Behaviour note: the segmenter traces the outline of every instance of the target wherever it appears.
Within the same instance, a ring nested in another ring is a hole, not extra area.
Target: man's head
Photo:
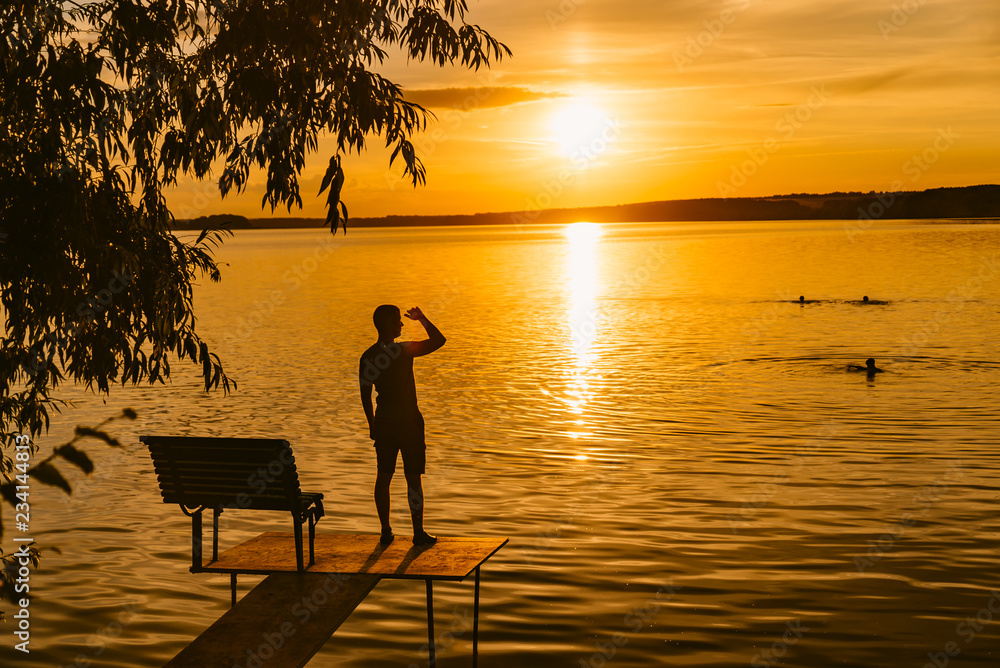
[[[385,337],[394,338],[400,334],[402,327],[401,314],[399,308],[393,305],[384,304],[377,307],[373,314],[373,322],[379,334],[380,338]]]

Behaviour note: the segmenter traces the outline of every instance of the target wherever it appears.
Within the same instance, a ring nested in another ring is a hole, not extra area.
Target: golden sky
[[[489,70],[443,69],[394,57],[379,72],[404,86],[407,97],[433,110],[437,117],[414,143],[428,171],[427,186],[414,189],[402,176],[402,166],[388,167],[389,151],[373,136],[368,153],[347,159],[348,181],[342,194],[352,216],[469,213],[616,204],[670,199],[862,190],[918,189],[1000,182],[1000,127],[1000,3],[996,0],[663,0],[470,0],[469,22],[480,24],[515,53]],[[232,212],[255,218],[272,215],[260,207],[265,175],[256,173],[244,194],[221,201],[214,183],[183,183],[169,198],[177,218]],[[302,179],[304,210],[274,215],[324,216],[323,198],[315,197],[331,148],[323,143]]]

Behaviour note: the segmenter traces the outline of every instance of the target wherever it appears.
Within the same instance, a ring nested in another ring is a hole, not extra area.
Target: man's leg
[[[405,476],[407,484],[408,499],[414,536],[419,536],[423,534],[423,511],[424,501],[421,478],[421,473],[416,473],[406,472]]]
[[[424,498],[421,481],[421,473],[406,472],[406,476],[408,492],[408,498],[413,529],[413,541],[414,545],[426,546],[435,543],[437,538],[425,532],[423,526]]]
[[[377,511],[381,526],[381,531],[383,535],[391,534],[390,517],[390,485],[393,475],[392,471],[385,472],[380,469],[377,475],[374,490],[374,498]]]
[[[423,526],[424,497],[421,479],[426,467],[426,447],[424,442],[423,423],[422,417],[414,426],[412,438],[405,446],[400,448],[403,461],[404,473],[407,483],[408,499],[413,530],[413,544],[418,545],[430,545],[436,541],[436,537],[430,535],[425,532]]]
[[[377,474],[374,489],[374,499],[381,527],[381,537],[383,544],[391,543],[392,535],[390,520],[390,485],[395,469],[398,452],[398,448],[382,443],[376,444],[377,468]]]

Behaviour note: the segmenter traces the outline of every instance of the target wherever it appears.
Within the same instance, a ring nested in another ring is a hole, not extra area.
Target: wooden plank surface
[[[489,558],[508,542],[508,538],[441,537],[431,546],[417,547],[412,544],[410,536],[397,535],[393,543],[386,547],[380,544],[378,535],[317,533],[315,539],[315,565],[308,568],[308,573],[363,573],[391,578],[462,580]],[[217,562],[206,561],[203,569],[208,572],[267,573],[280,572],[294,572],[296,568],[293,533],[266,532],[220,554]]]
[[[289,574],[277,573],[270,575],[170,661],[164,668],[199,668],[262,665],[272,668],[298,668],[305,665],[361,602],[380,579],[378,575],[360,574],[347,576],[318,573]]]

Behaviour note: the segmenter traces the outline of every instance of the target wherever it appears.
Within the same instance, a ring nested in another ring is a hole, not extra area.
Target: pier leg
[[[235,607],[237,600],[237,595],[236,591],[237,583],[237,573],[231,573],[231,607]]]
[[[432,579],[426,579],[427,599],[428,635],[429,667],[432,668],[435,666],[435,648],[434,633],[433,610],[433,596]]]
[[[478,637],[479,615],[480,583],[480,568],[478,565],[475,570],[474,614],[473,635],[473,644],[472,651],[473,659],[472,666],[476,668],[478,660]]]

